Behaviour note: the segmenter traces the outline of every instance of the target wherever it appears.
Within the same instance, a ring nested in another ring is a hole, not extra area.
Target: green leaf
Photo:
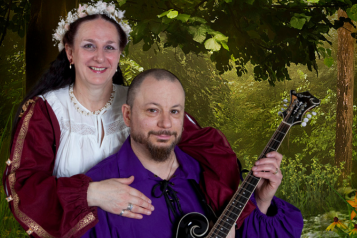
[[[189,33],[193,35],[193,40],[199,43],[202,43],[206,38],[206,26],[202,25],[201,26],[197,28],[197,27],[190,26],[189,29]]]
[[[357,21],[357,4],[356,4],[351,7],[352,8],[347,9],[346,14],[347,12],[348,17],[354,21]]]
[[[221,33],[217,33],[214,37],[217,41],[221,41],[228,42],[228,37],[224,35]]]
[[[294,17],[291,18],[290,25],[294,28],[301,30],[306,22],[306,19],[304,18],[298,18],[294,16]]]
[[[330,56],[331,58],[331,49],[326,49],[326,51],[329,57]]]
[[[126,0],[117,0],[117,1],[119,5],[120,6],[124,5],[126,2]]]
[[[229,51],[229,49],[228,45],[224,42],[220,42],[224,49],[227,49],[225,50]]]
[[[172,19],[177,17],[178,15],[178,11],[170,11],[167,15],[168,18]]]
[[[318,0],[307,0],[307,2],[312,3],[318,3],[320,1]]]
[[[246,0],[245,2],[251,5],[253,4],[255,0]]]
[[[334,59],[331,57],[326,58],[324,60],[324,64],[328,67],[330,68],[333,64],[334,63]]]
[[[208,22],[204,19],[199,17],[190,17],[189,21],[190,19],[190,22],[199,22],[204,24]]]
[[[232,2],[232,0],[225,0],[226,3],[228,3]]]
[[[167,14],[173,10],[174,9],[169,9],[171,10],[166,11],[159,15],[156,16],[159,18],[160,18],[167,15]]]
[[[209,38],[211,39],[206,40],[204,44],[206,49],[214,51],[219,51],[221,47],[222,46],[218,43],[217,42],[214,38]]]
[[[183,22],[187,22],[190,17],[190,15],[186,14],[179,14],[176,19],[181,20]]]

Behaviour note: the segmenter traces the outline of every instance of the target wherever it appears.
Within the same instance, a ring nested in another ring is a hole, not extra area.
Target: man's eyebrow
[[[148,102],[150,103],[146,103],[145,105],[149,105],[152,104],[156,106],[162,106],[160,104],[153,102]],[[171,107],[172,108],[178,107],[182,108],[184,107],[180,104],[177,104]]]

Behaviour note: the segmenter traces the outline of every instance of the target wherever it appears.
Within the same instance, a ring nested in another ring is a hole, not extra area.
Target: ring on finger
[[[279,168],[276,168],[276,171],[272,174],[276,175],[279,171]]]
[[[123,216],[126,210],[127,209],[123,209],[120,213],[119,216]]]
[[[127,209],[127,210],[132,211],[133,207],[133,204],[131,203],[129,203]]]

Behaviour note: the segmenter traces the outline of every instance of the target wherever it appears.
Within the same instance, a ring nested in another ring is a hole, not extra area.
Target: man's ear
[[[67,57],[71,65],[73,62],[73,51],[72,47],[67,44],[65,44],[65,49]]]
[[[130,127],[131,123],[131,107],[127,104],[123,104],[122,107],[122,111],[124,122],[126,125],[126,126]]]

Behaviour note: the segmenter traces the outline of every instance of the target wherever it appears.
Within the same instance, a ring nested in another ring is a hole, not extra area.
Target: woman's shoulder
[[[58,116],[58,113],[62,112],[64,107],[67,107],[69,100],[70,102],[69,89],[67,85],[66,87],[54,90],[52,90],[42,95],[38,95],[45,101],[47,101],[50,106],[57,116]]]

